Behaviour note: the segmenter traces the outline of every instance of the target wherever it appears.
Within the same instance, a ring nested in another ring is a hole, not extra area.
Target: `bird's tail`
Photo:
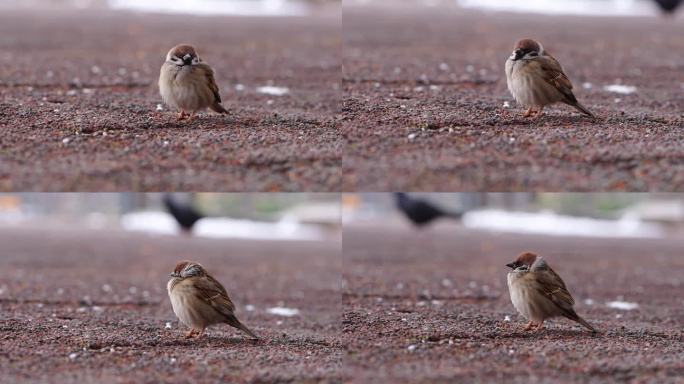
[[[582,113],[590,117],[595,118],[596,118],[596,116],[586,108],[578,102],[574,102],[576,103],[569,104],[572,106]]]
[[[229,114],[229,110],[228,112],[219,102],[216,102],[209,107],[209,108],[214,111],[218,113]]]
[[[259,337],[255,334],[247,327],[238,320],[235,316],[236,315],[232,315],[227,317],[226,322],[228,324],[231,326],[236,328],[244,332],[248,335],[254,339],[259,339]]]
[[[577,316],[574,320],[591,331],[591,332],[596,333],[598,332],[595,328],[588,323],[588,322],[578,315],[575,316]]]

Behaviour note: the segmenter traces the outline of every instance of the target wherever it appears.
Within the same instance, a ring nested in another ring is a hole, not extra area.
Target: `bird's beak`
[[[186,54],[183,58],[184,65],[191,65],[192,63],[192,56],[190,54]]]
[[[519,60],[524,56],[524,52],[523,50],[519,48],[514,51],[514,56],[513,61],[515,61]]]
[[[506,264],[506,266],[512,269],[515,269],[516,267],[516,266],[515,262],[511,262],[511,263]]]

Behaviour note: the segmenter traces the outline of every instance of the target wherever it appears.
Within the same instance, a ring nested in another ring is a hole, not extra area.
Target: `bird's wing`
[[[207,276],[196,278],[193,282],[197,290],[197,296],[203,301],[219,312],[227,316],[231,316],[235,308],[224,287],[212,277],[207,275]]]
[[[572,102],[577,102],[577,101],[572,91],[573,85],[564,72],[559,62],[552,56],[547,54],[534,59],[540,66],[542,77],[544,80],[550,84],[565,96]]]
[[[219,93],[219,89],[216,83],[214,76],[214,72],[212,68],[208,65],[203,63],[198,63],[200,64],[196,64],[197,67],[202,69],[205,73],[206,78],[208,86],[212,92],[215,98],[215,102],[219,103],[221,102],[221,98]]]
[[[542,294],[551,300],[552,302],[565,311],[572,310],[574,303],[575,303],[573,298],[567,289],[563,280],[551,269],[550,268],[535,272],[538,284],[538,288]]]

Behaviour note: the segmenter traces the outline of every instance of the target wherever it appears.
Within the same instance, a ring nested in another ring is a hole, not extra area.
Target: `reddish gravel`
[[[444,223],[420,232],[406,226],[355,225],[347,223],[344,230],[343,283],[343,341],[347,350],[344,368],[345,377],[356,382],[502,382],[522,383],[561,382],[636,382],[681,383],[684,379],[684,261],[684,241],[680,239],[651,240],[599,239],[502,234],[475,231]],[[576,300],[576,311],[602,332],[593,336],[569,320],[557,319],[546,322],[545,329],[537,333],[521,332],[524,322],[510,303],[506,283],[507,263],[525,249],[540,253],[564,279]],[[610,308],[605,304],[615,300],[639,303],[639,309],[629,311]]]
[[[345,190],[410,190],[433,191],[514,190],[591,190],[681,190],[684,186],[684,54],[684,22],[680,19],[638,18],[556,17],[468,11],[442,3],[437,8],[404,4],[396,7],[344,6],[343,71],[344,94],[342,132],[347,142],[343,162]],[[578,99],[601,118],[597,122],[582,117],[567,106],[548,108],[546,116],[536,123],[524,118],[506,88],[503,66],[517,37],[536,37],[559,60],[574,83]],[[637,87],[637,92],[626,96],[606,91],[603,86],[620,82]],[[591,89],[584,88],[583,83],[591,83]]]
[[[315,16],[303,18],[259,18],[171,16],[99,11],[1,11],[0,16],[0,95],[0,190],[81,191],[127,190],[290,191],[340,191],[342,144],[333,117],[339,102],[341,46],[339,12],[325,10]],[[192,123],[177,122],[171,110],[156,111],[161,100],[156,86],[159,70],[167,51],[178,42],[192,43],[214,70],[229,117],[208,112]],[[257,93],[256,88],[268,85],[290,88],[290,94],[280,97]]]
[[[0,285],[0,383],[44,382],[77,383],[208,382],[339,382],[342,359],[339,288],[341,261],[340,243],[235,241],[68,230],[55,231],[4,229],[0,232],[0,266],[4,273]],[[238,309],[238,317],[261,337],[262,341],[254,342],[228,326],[214,326],[201,340],[186,340],[171,308],[166,291],[168,275],[178,259],[200,260],[225,286]],[[292,317],[276,316],[265,311],[276,306],[300,309],[300,314]]]

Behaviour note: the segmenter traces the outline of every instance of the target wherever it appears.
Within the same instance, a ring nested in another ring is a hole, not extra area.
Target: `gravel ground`
[[[0,383],[40,382],[80,383],[207,382],[339,382],[342,361],[339,281],[341,270],[340,243],[215,240],[180,237],[70,230],[49,231],[4,228],[0,233],[0,263],[4,276],[0,283]],[[176,260],[193,259],[201,262],[225,286],[238,309],[238,317],[263,339],[255,343],[228,326],[213,326],[202,340],[187,340],[182,336],[186,329],[178,324],[166,292],[166,282]],[[298,308],[301,314],[291,317],[278,316],[265,311],[272,307]]]
[[[0,127],[3,133],[0,143],[0,190],[79,191],[129,190],[294,191],[340,191],[342,146],[334,118],[339,105],[341,45],[339,11],[324,10],[314,16],[299,18],[259,18],[146,15],[123,12],[61,10],[26,11],[0,10]],[[160,67],[169,48],[181,42],[195,44],[204,60],[214,67],[225,107],[232,113],[228,116],[207,112],[191,123],[177,121],[173,111],[156,109],[161,100],[156,85]],[[290,93],[281,97],[258,92],[256,88],[269,85],[289,88]]]
[[[681,190],[684,186],[684,55],[684,18],[619,18],[546,16],[466,11],[454,6],[423,7],[393,2],[394,7],[344,6],[343,107],[341,130],[347,142],[343,163],[345,190],[409,190],[432,191],[513,190],[573,191],[630,190]],[[517,38],[535,37],[562,63],[575,88],[578,99],[601,119],[594,121],[580,116],[568,106],[553,106],[540,121],[525,120],[506,88],[503,66]],[[637,87],[637,92],[627,95],[608,92],[602,87],[618,83]]]
[[[343,240],[343,341],[347,350],[344,368],[344,376],[357,382],[503,382],[529,383],[546,382],[636,382],[681,383],[684,379],[684,265],[684,240],[588,239],[480,232],[445,223],[420,231],[404,226],[356,224],[346,223]],[[594,336],[567,319],[554,319],[545,323],[545,330],[535,333],[521,331],[525,321],[517,314],[510,301],[506,284],[507,263],[524,250],[537,251],[562,276],[576,300],[576,311],[602,332]],[[617,300],[639,303],[636,310],[621,310],[608,307],[607,303]]]

